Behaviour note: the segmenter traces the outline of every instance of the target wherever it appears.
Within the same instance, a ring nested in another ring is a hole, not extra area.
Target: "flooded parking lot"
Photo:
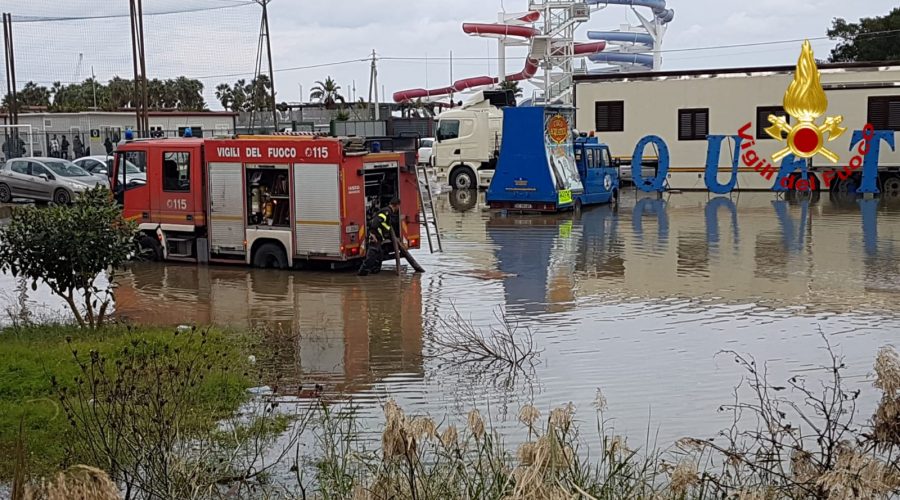
[[[850,368],[850,384],[865,385],[878,347],[893,342],[898,328],[900,205],[883,200],[784,200],[771,193],[747,193],[710,199],[706,193],[671,194],[660,198],[624,193],[619,207],[590,208],[579,215],[503,216],[483,210],[483,193],[442,193],[437,206],[445,253],[417,252],[427,274],[395,276],[391,271],[363,279],[352,273],[278,272],[239,268],[152,264],[133,265],[119,280],[117,315],[133,322],[170,325],[190,323],[242,328],[265,326],[279,352],[276,368],[288,381],[323,384],[331,398],[356,398],[370,416],[381,412],[377,402],[391,395],[409,412],[456,416],[473,405],[488,409],[500,428],[513,425],[519,405],[532,400],[541,409],[571,401],[583,410],[588,422],[597,387],[606,395],[615,429],[642,440],[649,423],[659,430],[660,445],[686,435],[709,436],[729,421],[715,410],[729,400],[740,375],[730,358],[716,354],[731,349],[767,360],[774,380],[796,373],[806,373],[825,360],[819,330],[829,337]],[[541,353],[533,375],[508,383],[478,365],[458,366],[432,356],[431,337],[441,318],[453,318],[454,312],[482,327],[497,323],[500,313],[519,328],[532,330]],[[7,276],[0,276],[2,307],[42,313],[61,309],[44,289],[36,293]],[[863,401],[864,413],[873,402]]]

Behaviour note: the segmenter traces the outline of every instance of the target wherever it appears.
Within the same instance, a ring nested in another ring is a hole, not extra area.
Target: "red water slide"
[[[458,80],[451,86],[434,89],[412,89],[395,92],[393,98],[395,102],[406,102],[417,99],[448,95],[455,92],[460,92],[478,87],[493,85],[499,83],[499,77],[480,76]],[[499,37],[517,37],[529,40],[540,34],[539,30],[527,26],[495,24],[464,23],[463,28],[464,33],[476,36]],[[525,65],[522,71],[505,76],[507,81],[518,81],[530,79],[535,76],[538,68],[538,60],[531,55],[526,58]],[[574,49],[575,56],[602,52],[607,44],[603,41],[598,42],[580,43],[575,44]],[[535,22],[541,15],[537,12],[531,12],[517,19],[523,22]]]

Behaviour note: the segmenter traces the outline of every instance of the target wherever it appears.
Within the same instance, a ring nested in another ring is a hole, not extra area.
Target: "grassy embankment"
[[[217,331],[208,331],[204,347],[173,334],[172,329],[110,327],[95,332],[70,326],[35,326],[26,328],[0,330],[0,481],[7,481],[12,477],[15,463],[15,447],[21,422],[24,425],[29,472],[38,476],[52,472],[65,465],[67,437],[70,425],[50,378],[55,377],[60,386],[72,386],[82,372],[73,353],[84,363],[89,363],[90,350],[95,350],[108,359],[107,370],[113,370],[116,362],[129,347],[145,341],[146,345],[173,348],[184,347],[186,354],[203,349],[222,353],[215,362],[226,369],[210,371],[200,384],[197,400],[191,402],[193,423],[197,426],[211,428],[217,420],[234,412],[247,397],[246,389],[250,384],[240,368],[246,363],[246,357],[240,353],[240,342],[232,335]],[[68,457],[78,463],[79,456]]]

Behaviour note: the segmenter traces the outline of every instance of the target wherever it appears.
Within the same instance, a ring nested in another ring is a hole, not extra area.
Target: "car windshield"
[[[90,174],[80,167],[71,162],[60,160],[42,161],[53,173],[63,177],[79,177],[92,176]]]
[[[126,174],[139,174],[141,173],[140,169],[130,162],[127,162],[125,168]]]
[[[433,143],[431,139],[424,139],[420,141],[420,146],[422,147],[429,148],[433,146]]]

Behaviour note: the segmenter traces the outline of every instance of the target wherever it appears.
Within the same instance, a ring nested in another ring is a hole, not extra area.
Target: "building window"
[[[900,131],[900,96],[873,96],[868,98],[868,123],[872,124],[875,130],[885,130]]]
[[[785,111],[782,106],[765,106],[763,107],[757,107],[756,116],[756,139],[760,140],[769,139],[774,139],[769,135],[764,130],[772,125],[768,120],[768,116],[773,115],[785,118],[786,122],[790,124],[790,117]],[[782,139],[787,140],[787,134],[782,131]]]
[[[706,140],[709,129],[708,109],[686,109],[678,111],[678,136],[679,140]]]
[[[186,152],[165,152],[163,158],[163,187],[164,191],[175,192],[190,192],[190,153]]]
[[[595,130],[598,132],[620,132],[624,131],[624,101],[599,101],[595,103]]]

